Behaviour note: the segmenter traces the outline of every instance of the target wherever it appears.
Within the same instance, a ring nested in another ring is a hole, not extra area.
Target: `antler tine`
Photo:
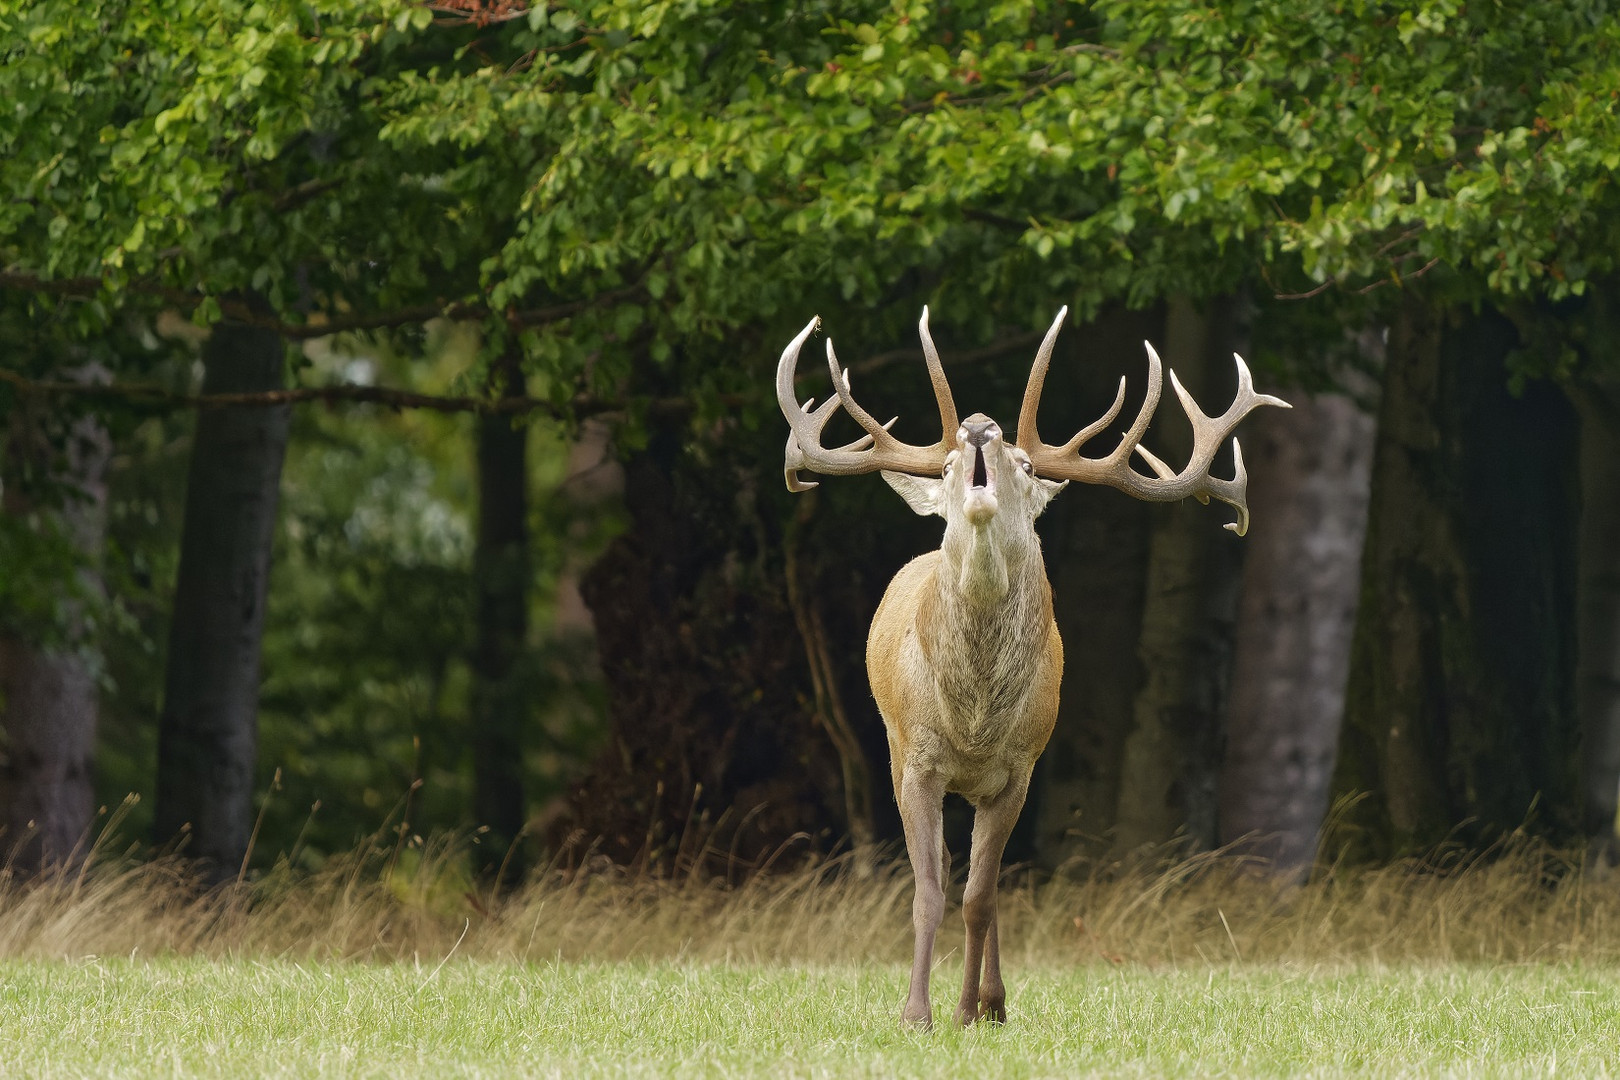
[[[1032,366],[1021,407],[1017,426],[1016,445],[1028,452],[1040,444],[1037,426],[1038,409],[1056,340],[1069,310],[1065,304],[1060,310],[1043,339]]]
[[[869,434],[838,448],[823,448],[820,442],[821,434],[840,405],[838,397],[831,398],[812,411],[813,397],[800,406],[793,385],[798,359],[805,340],[820,327],[819,317],[814,317],[784,351],[778,365],[776,387],[779,406],[790,425],[790,435],[784,452],[784,475],[789,491],[804,491],[817,486],[816,482],[799,480],[798,469],[811,468],[821,472],[844,473],[863,471],[864,455],[872,440]]]
[[[1284,408],[1292,408],[1291,404],[1276,396],[1254,392],[1251,371],[1241,356],[1234,351],[1233,355],[1238,374],[1238,393],[1231,408],[1236,408],[1238,399],[1249,397],[1254,399],[1254,407],[1258,405],[1271,405]]]
[[[884,445],[899,444],[898,440],[888,435],[884,426],[879,424],[870,414],[853,399],[848,372],[838,362],[831,338],[826,343],[828,367],[838,399],[847,413],[876,441]]]
[[[798,473],[799,469],[805,468],[807,464],[796,434],[790,431],[784,451],[784,475],[786,486],[790,492],[800,492],[807,491],[819,486],[819,482],[800,480]]]
[[[1061,455],[1073,455],[1088,441],[1113,423],[1123,407],[1128,381],[1122,376],[1112,404],[1102,417],[1083,428],[1060,447],[1050,447],[1039,440],[1036,416],[1058,330],[1068,310],[1064,306],[1045,337],[1035,359],[1020,412],[1017,445],[1033,455],[1036,448],[1042,447]],[[1162,363],[1150,343],[1145,343],[1149,357],[1149,374],[1146,396],[1135,420],[1117,447],[1103,461],[1124,461],[1139,443],[1151,421],[1162,391]]]
[[[785,449],[784,473],[786,485],[790,491],[797,492],[807,491],[819,486],[819,482],[801,480],[798,476],[798,470],[808,466],[796,433],[790,432]],[[869,449],[874,441],[871,435],[865,434],[833,452],[857,452]],[[819,421],[816,428],[824,427],[823,409],[828,416],[833,410],[827,407],[838,404],[835,397],[810,415],[813,421]],[[883,426],[886,431],[898,420],[897,416]]]
[[[839,403],[835,396],[816,409],[811,409],[815,399],[811,397],[799,408],[805,422],[799,426],[790,426],[790,433],[785,450],[785,478],[788,489],[795,492],[806,491],[820,485],[816,482],[799,480],[797,470],[806,466],[804,453],[799,443],[799,430],[803,429],[814,433],[816,444],[819,445],[819,437],[833,413],[837,410]],[[854,441],[836,449],[833,453],[841,453],[864,450],[872,444],[871,436],[864,435]]]
[[[1240,355],[1234,353],[1238,379],[1238,386],[1233,401],[1219,417],[1208,417],[1172,372],[1171,377],[1172,385],[1194,430],[1195,438],[1193,456],[1183,473],[1205,472],[1225,437],[1252,409],[1268,404],[1291,409],[1287,402],[1270,395],[1262,395],[1255,392],[1250,371]]]
[[[889,433],[897,417],[881,425],[852,399],[848,373],[839,366],[831,341],[827,343],[828,362],[837,395],[811,411],[814,398],[802,405],[798,402],[794,386],[797,363],[805,340],[820,327],[820,318],[813,318],[784,350],[778,364],[776,383],[778,404],[791,429],[784,451],[784,479],[790,491],[805,491],[818,485],[815,481],[800,480],[798,473],[802,468],[829,475],[853,475],[885,469],[926,475],[938,471],[948,450],[946,441],[955,431],[947,431],[935,446],[919,447],[901,442]],[[822,434],[831,417],[841,406],[866,432],[856,440],[834,449],[821,445]],[[947,385],[941,394],[943,374],[935,354],[930,361],[931,375],[938,372],[935,388],[943,417],[947,408],[954,412]]]
[[[1112,404],[1102,417],[1088,425],[1071,438],[1061,449],[1064,453],[1076,451],[1090,439],[1113,423],[1121,410],[1125,399],[1127,381],[1125,377],[1121,377],[1115,398]]]
[[[1143,403],[1132,425],[1114,451],[1105,460],[1114,463],[1123,463],[1127,461],[1132,450],[1137,448],[1150,423],[1159,403],[1162,391],[1163,375],[1162,361],[1150,342],[1143,341],[1148,357],[1148,381]]]
[[[805,412],[813,402],[813,397],[802,406],[798,402],[793,384],[799,355],[806,339],[821,326],[819,316],[814,316],[784,350],[779,361],[776,380],[776,391],[779,407],[790,424],[790,433],[784,453],[784,475],[789,491],[806,491],[818,485],[814,482],[802,481],[798,478],[798,469],[806,467],[807,463],[800,439],[801,434],[809,434],[813,443],[819,446],[819,436],[832,412],[825,406],[813,412]]]
[[[1029,452],[1038,472],[1050,478],[1109,485],[1147,501],[1175,501],[1192,495],[1205,503],[1212,497],[1234,506],[1239,520],[1225,526],[1241,536],[1246,533],[1249,521],[1246,499],[1247,476],[1238,439],[1233,438],[1234,474],[1232,480],[1213,476],[1208,472],[1219,447],[1248,413],[1263,405],[1290,407],[1283,399],[1255,392],[1250,371],[1241,357],[1235,354],[1238,388],[1231,405],[1218,417],[1207,416],[1172,371],[1170,382],[1193,428],[1194,443],[1188,464],[1178,472],[1139,443],[1158,404],[1162,386],[1162,361],[1149,343],[1149,383],[1142,409],[1116,449],[1106,457],[1094,459],[1079,456],[1079,447],[1115,417],[1123,401],[1123,386],[1105,419],[1087,427],[1061,448],[1039,443]],[[1152,470],[1155,476],[1147,477],[1131,468],[1128,457],[1134,450]]]
[[[919,322],[919,332],[928,371],[940,413],[942,430],[946,439],[958,428],[958,417],[952,393],[929,329],[929,308],[925,304]]]
[[[790,342],[781,355],[776,374],[776,392],[779,406],[792,427],[797,428],[798,422],[805,417],[804,409],[798,404],[794,383],[798,359],[804,343],[820,326],[819,316],[814,316],[800,333]]]
[[[1230,483],[1230,488],[1235,494],[1235,499],[1225,500],[1237,510],[1238,521],[1226,523],[1223,527],[1241,537],[1245,535],[1249,525],[1250,515],[1246,503],[1246,491],[1247,475],[1239,441],[1235,436],[1232,441],[1235,470],[1234,478]],[[1292,408],[1286,403],[1273,399],[1284,407]]]

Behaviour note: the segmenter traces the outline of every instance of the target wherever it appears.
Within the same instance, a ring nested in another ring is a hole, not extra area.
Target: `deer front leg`
[[[942,854],[944,850],[942,806],[944,794],[943,780],[939,776],[908,767],[903,769],[899,793],[900,809],[907,847],[915,879],[913,914],[915,941],[909,991],[902,1019],[905,1024],[924,1029],[931,1027],[932,1017],[929,990],[930,975],[935,937],[944,915],[945,895],[941,878]]]
[[[966,926],[965,967],[963,987],[956,1014],[957,1021],[964,1026],[982,1017],[997,1022],[1005,1022],[1005,990],[1000,971],[999,946],[996,933],[998,880],[1003,851],[1026,798],[1028,776],[1013,782],[997,796],[976,806],[969,873],[963,901],[963,915]]]
[[[1005,990],[1000,968],[998,933],[998,914],[993,912],[986,936],[983,965],[983,977],[979,992],[979,1017],[995,1023],[1006,1023],[1005,1001]]]

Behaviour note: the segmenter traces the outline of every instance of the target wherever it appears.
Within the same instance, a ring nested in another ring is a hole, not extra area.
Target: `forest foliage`
[[[618,455],[666,455],[660,437],[717,477],[752,446],[780,443],[765,380],[774,351],[814,312],[848,340],[910,349],[910,322],[927,302],[945,339],[966,349],[1028,333],[1066,303],[1081,324],[1118,309],[1245,297],[1264,376],[1311,389],[1335,386],[1349,334],[1395,322],[1414,303],[1460,318],[1491,308],[1508,314],[1518,338],[1497,378],[1575,384],[1614,360],[1601,331],[1620,235],[1613,171],[1620,162],[1620,23],[1600,0],[1545,7],[1459,3],[1210,4],[1182,0],[1010,3],[445,0],[176,0],[64,4],[0,0],[0,362],[0,416],[41,408],[99,416],[116,440],[107,594],[89,626],[106,703],[99,789],[107,801],[147,785],[182,486],[198,335],[223,318],[282,334],[296,386],[378,383],[470,399],[521,390],[534,467],[535,624],[546,624],[559,574],[577,574],[624,522],[617,510],[569,508],[566,447],[588,417],[609,414]],[[292,792],[273,807],[271,847],[293,848],[314,800],[342,806],[318,847],[342,847],[424,779],[416,820],[466,825],[467,652],[473,631],[471,429],[455,416],[362,409],[300,412],[286,469],[264,669],[261,788],[279,765]],[[568,642],[535,632],[529,661],[543,739],[526,766],[542,793],[560,793],[605,736],[599,695]],[[46,515],[0,516],[0,624],[35,640],[51,640],[82,566]],[[93,355],[116,392],[40,395],[38,386]],[[792,510],[763,500],[774,538]],[[518,357],[521,387],[503,384],[501,357]]]

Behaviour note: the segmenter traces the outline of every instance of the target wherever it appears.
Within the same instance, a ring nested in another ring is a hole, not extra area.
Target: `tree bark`
[[[1133,727],[1125,743],[1115,835],[1117,849],[1128,852],[1184,836],[1206,848],[1216,841],[1216,783],[1231,662],[1231,641],[1241,569],[1242,541],[1222,528],[1223,518],[1209,507],[1186,500],[1154,508],[1139,649],[1143,680],[1133,700]],[[1168,306],[1165,358],[1200,402],[1229,400],[1235,378],[1229,365],[1243,329],[1238,304],[1217,301],[1207,313],[1178,298]],[[1176,466],[1189,459],[1191,448],[1191,425],[1181,416],[1158,428],[1156,452]]]
[[[507,416],[480,416],[477,431],[479,514],[475,556],[477,600],[477,639],[473,660],[472,718],[474,733],[475,814],[479,825],[489,830],[482,839],[482,856],[488,870],[505,866],[505,878],[520,877],[524,861],[517,846],[526,821],[523,778],[524,731],[531,709],[521,663],[527,637],[530,578],[528,527],[527,424]],[[505,396],[521,396],[525,390],[516,358],[507,357],[496,369]]]
[[[86,621],[84,607],[102,594],[100,566],[106,531],[106,472],[111,452],[110,436],[97,418],[85,415],[72,421],[56,447],[53,435],[26,421],[13,424],[6,443],[12,466],[5,490],[4,513],[37,517],[62,531],[60,539],[72,546],[82,564],[75,583],[63,583],[67,598],[60,607],[64,623],[48,641],[14,632],[0,636],[0,701],[3,705],[4,757],[0,772],[0,822],[6,826],[7,866],[24,875],[77,862],[87,850],[95,811],[93,765],[99,701],[96,673],[99,653]],[[30,497],[23,472],[46,476],[59,490],[60,506],[45,507]],[[93,363],[65,373],[76,381],[105,381],[106,371]]]
[[[1579,538],[1577,705],[1583,734],[1582,825],[1593,844],[1594,856],[1607,865],[1620,860],[1620,376],[1586,378],[1574,388],[1572,395],[1580,414],[1581,520]]]
[[[1235,638],[1226,750],[1220,774],[1220,840],[1267,861],[1269,871],[1280,877],[1298,879],[1309,872],[1330,798],[1334,760],[1343,716],[1366,525],[1375,423],[1348,395],[1298,392],[1289,394],[1292,410],[1263,410],[1250,421],[1244,440],[1252,515]]]
[[[1445,498],[1454,466],[1444,444],[1453,434],[1440,428],[1444,399],[1441,315],[1412,300],[1391,327],[1376,446],[1361,599],[1352,656],[1352,677],[1338,769],[1340,789],[1369,795],[1358,818],[1367,825],[1379,855],[1443,834],[1455,821],[1443,773],[1447,698],[1440,658],[1454,638],[1460,643],[1449,651],[1465,655],[1466,566],[1455,531],[1454,498]]]
[[[1335,783],[1339,791],[1368,794],[1351,817],[1371,856],[1384,857],[1434,844],[1464,824],[1464,839],[1484,840],[1523,824],[1534,806],[1540,830],[1565,838],[1575,833],[1577,727],[1573,699],[1575,421],[1566,399],[1545,383],[1533,384],[1517,399],[1508,392],[1506,358],[1519,342],[1510,324],[1494,313],[1447,321],[1413,298],[1391,328],[1346,716]]]
[[[160,845],[186,835],[183,850],[211,880],[235,876],[247,857],[253,809],[261,641],[281,471],[288,436],[289,406],[207,409],[198,415],[190,465],[159,739],[155,834]],[[285,384],[282,340],[272,331],[226,322],[216,326],[204,347],[204,393],[276,390]]]

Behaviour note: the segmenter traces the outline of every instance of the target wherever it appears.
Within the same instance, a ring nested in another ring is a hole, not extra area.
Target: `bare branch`
[[[88,277],[47,280],[30,275],[9,271],[0,271],[0,287],[43,293],[52,295],[83,296],[93,295],[101,289],[103,283],[100,278]]]
[[[1313,289],[1304,292],[1292,293],[1274,293],[1274,298],[1281,300],[1300,300],[1313,298],[1321,294],[1339,283],[1336,278],[1330,278]]]
[[[1365,295],[1392,281],[1397,284],[1401,284],[1402,278],[1397,271],[1392,278],[1380,279],[1357,290],[1358,295]],[[1412,273],[1404,276],[1406,281],[1422,277],[1437,265],[1441,260],[1441,256],[1435,256],[1422,267]]]
[[[322,387],[301,387],[284,390],[237,393],[186,394],[155,385],[136,383],[91,384],[63,381],[36,380],[10,370],[0,369],[0,383],[11,385],[23,393],[143,403],[171,409],[242,407],[260,407],[317,402],[329,404],[373,404],[395,409],[425,409],[445,413],[473,413],[485,415],[520,415],[538,413],[555,418],[581,418],[628,411],[635,402],[580,393],[562,405],[549,399],[521,396],[500,398],[427,394],[394,388],[345,383]],[[688,397],[665,397],[646,401],[646,413],[653,416],[673,416],[692,411],[697,403]],[[748,403],[748,395],[719,395],[718,403],[732,408]]]

